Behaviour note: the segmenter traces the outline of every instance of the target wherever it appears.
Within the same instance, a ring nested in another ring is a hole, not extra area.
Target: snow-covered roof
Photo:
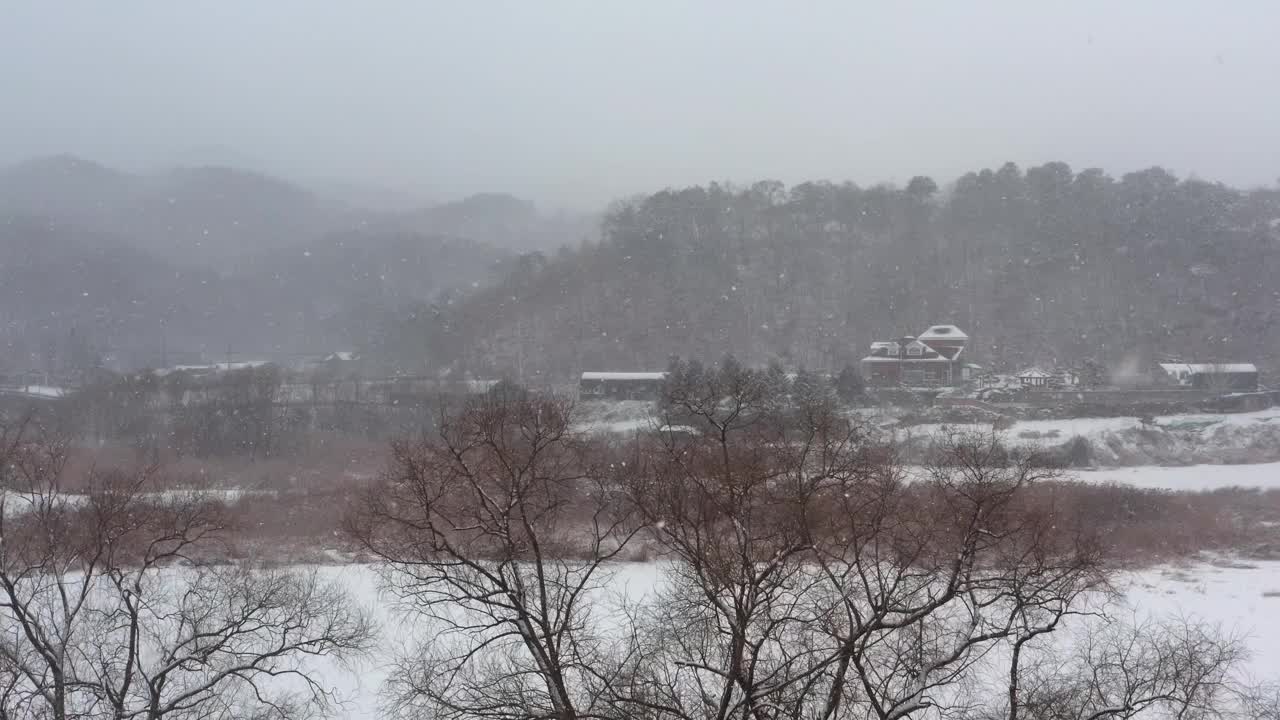
[[[917,339],[922,340],[967,340],[968,336],[961,329],[954,325],[934,325],[920,335]]]
[[[163,376],[175,372],[199,373],[204,372],[222,372],[261,367],[271,363],[267,360],[251,360],[253,361],[225,362],[201,365],[179,365],[155,371],[156,375]]]
[[[876,341],[871,343],[870,348],[872,352],[883,349],[888,351],[892,354],[897,354],[900,347],[899,343],[895,341]]]
[[[1051,373],[1047,372],[1038,368],[1031,368],[1018,373],[1016,377],[1020,379],[1027,378],[1035,379],[1038,378],[1049,378],[1056,377]]]
[[[327,359],[345,362],[349,362],[357,359],[358,355],[355,351],[339,351],[331,354]]]
[[[936,355],[927,357],[915,356],[904,358],[869,355],[861,359],[862,362],[887,362],[907,364],[922,363],[948,363],[952,361],[940,355]]]
[[[1259,371],[1253,363],[1160,363],[1161,370],[1174,375],[1181,374],[1189,375],[1196,374],[1229,373],[1255,373]]]
[[[68,394],[68,390],[64,388],[54,386],[34,385],[26,385],[18,387],[17,392],[28,395],[55,398],[62,397]]]
[[[645,380],[660,381],[666,379],[667,372],[583,372],[580,380],[593,380],[597,381],[616,380]]]

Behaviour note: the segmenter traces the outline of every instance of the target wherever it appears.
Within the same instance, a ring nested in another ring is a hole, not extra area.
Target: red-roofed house
[[[969,337],[955,325],[934,325],[917,337],[905,337],[899,340],[873,342],[868,355],[860,361],[862,375],[869,385],[880,386],[901,385],[915,387],[960,385],[969,379],[976,366],[965,362],[964,353]]]

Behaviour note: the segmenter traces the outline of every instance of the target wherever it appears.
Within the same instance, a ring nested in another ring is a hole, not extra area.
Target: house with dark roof
[[[896,340],[882,340],[871,343],[869,354],[860,361],[861,372],[867,384],[875,386],[893,386],[924,387],[961,385],[981,368],[968,362],[964,353],[969,341],[968,335],[955,325],[934,325],[916,337],[907,336]]]

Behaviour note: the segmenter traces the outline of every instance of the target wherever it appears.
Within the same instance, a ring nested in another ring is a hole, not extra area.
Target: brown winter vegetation
[[[334,696],[307,674],[304,656],[356,657],[370,645],[369,623],[340,588],[277,565],[281,561],[374,560],[395,603],[424,633],[397,653],[384,695],[391,716],[448,718],[859,719],[945,715],[976,720],[1120,718],[1151,710],[1187,717],[1244,718],[1276,711],[1275,688],[1244,683],[1236,672],[1247,655],[1239,638],[1187,620],[1119,618],[1105,612],[1117,571],[1215,549],[1262,557],[1274,551],[1280,494],[1239,490],[1183,494],[1076,483],[1035,455],[1004,448],[993,435],[950,435],[925,466],[905,466],[890,447],[838,410],[827,389],[727,363],[719,369],[677,364],[661,405],[669,429],[607,440],[574,430],[572,402],[505,384],[442,413],[434,434],[395,442],[385,457],[366,444],[331,443],[326,458],[175,461],[182,473],[150,463],[154,455],[75,451],[66,439],[30,424],[6,425],[1,450],[0,619],[16,630],[0,653],[0,717],[165,717],[306,716],[333,708]],[[625,560],[650,559],[662,580],[641,596],[612,597]],[[232,474],[259,484],[228,496],[219,476]],[[280,673],[302,679],[289,693],[272,685]],[[205,646],[209,617],[228,630]]]
[[[178,456],[171,452],[141,453],[133,448],[114,446],[86,448],[61,440],[66,457],[60,488],[66,492],[82,492],[90,478],[106,469],[152,467],[162,469],[167,483],[195,488],[228,490],[228,517],[235,519],[227,531],[237,536],[237,553],[272,561],[331,562],[350,555],[351,547],[341,535],[342,517],[369,480],[381,477],[400,462],[411,443],[388,444],[331,433],[312,433],[305,453],[263,459]],[[1205,552],[1229,552],[1260,559],[1280,555],[1280,491],[1240,488],[1182,492],[1076,481],[1069,470],[1045,471],[1026,492],[1026,503],[1041,503],[1096,530],[1109,562],[1119,566],[1134,567],[1189,558]],[[572,434],[580,453],[607,459],[619,451],[617,440]],[[899,462],[892,447],[878,445],[868,436],[859,440],[865,459],[893,468]],[[633,542],[624,554],[625,559],[653,558],[652,542]],[[664,439],[643,434],[627,442],[660,445]],[[947,451],[945,438],[933,456],[935,464]],[[908,504],[918,507],[927,500],[918,496]],[[908,485],[902,491],[909,495],[920,491]],[[563,403],[562,412],[573,413],[572,407]]]
[[[1269,688],[1243,684],[1235,674],[1246,654],[1240,639],[1194,622],[1160,619],[1127,621],[1104,612],[1117,565],[1114,512],[1102,525],[1091,516],[1116,488],[1087,495],[1030,457],[1007,451],[991,437],[952,437],[948,452],[922,471],[907,472],[823,396],[796,387],[790,402],[780,404],[768,376],[730,364],[720,369],[678,366],[663,402],[669,418],[697,432],[659,432],[617,447],[586,443],[571,431],[566,402],[510,388],[473,400],[443,422],[438,437],[397,444],[390,472],[368,488],[344,524],[353,541],[384,564],[387,589],[429,633],[401,653],[385,692],[390,713],[396,717],[479,718],[827,719],[933,717],[1076,720],[1131,717],[1148,710],[1180,717],[1252,717],[1274,711]],[[622,557],[652,553],[660,579],[643,596],[607,599]],[[1137,495],[1129,512],[1146,517],[1169,508],[1160,497]]]

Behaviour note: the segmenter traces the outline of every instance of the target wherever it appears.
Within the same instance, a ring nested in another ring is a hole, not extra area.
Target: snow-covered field
[[[1247,636],[1251,657],[1247,668],[1255,675],[1272,680],[1280,680],[1280,562],[1226,563],[1157,568],[1129,576],[1124,601],[1136,611],[1158,617],[1182,616],[1219,625],[1226,630]]]
[[[1119,583],[1125,592],[1121,612],[1132,612],[1138,617],[1168,618],[1181,617],[1207,622],[1246,637],[1252,656],[1246,670],[1258,678],[1280,679],[1280,596],[1267,596],[1280,591],[1280,561],[1254,564],[1214,563],[1160,567],[1126,576]],[[321,568],[325,576],[342,582],[382,620],[381,655],[351,668],[327,667],[323,670],[324,683],[338,689],[347,702],[338,716],[352,720],[371,720],[378,717],[378,691],[387,674],[391,654],[413,634],[414,621],[397,616],[389,602],[379,593],[377,572],[365,564]],[[616,589],[633,597],[642,594],[659,579],[659,569],[653,564],[623,564],[614,579]]]

